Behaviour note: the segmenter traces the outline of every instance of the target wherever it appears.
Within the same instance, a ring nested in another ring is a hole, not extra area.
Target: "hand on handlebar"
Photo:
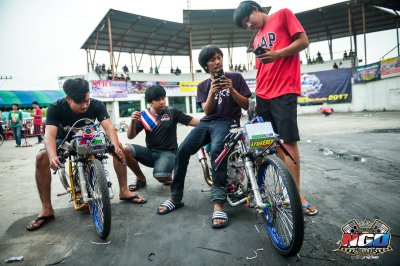
[[[119,147],[115,147],[113,144],[109,144],[111,145],[107,148],[109,153],[113,156],[121,163],[125,166],[126,164],[124,156],[122,151]]]
[[[58,156],[51,158],[50,161],[49,168],[53,169],[54,170],[58,170],[60,167],[61,162]]]

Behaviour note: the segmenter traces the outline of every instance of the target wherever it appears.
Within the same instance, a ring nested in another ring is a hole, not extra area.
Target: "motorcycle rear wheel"
[[[304,220],[300,197],[295,183],[285,164],[277,156],[267,156],[259,167],[257,181],[264,202],[268,202],[272,205],[265,209],[263,215],[265,221],[265,225],[268,235],[276,250],[283,255],[288,257],[296,255],[301,249],[304,237]]]
[[[106,176],[104,170],[102,163],[97,159],[89,160],[87,167],[88,171],[88,191],[92,200],[89,203],[89,209],[92,216],[93,221],[97,235],[102,239],[106,239],[110,233],[111,227],[111,211],[109,191],[107,184]]]

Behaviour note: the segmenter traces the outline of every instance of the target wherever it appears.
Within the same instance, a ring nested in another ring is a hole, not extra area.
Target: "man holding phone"
[[[198,60],[201,66],[210,77],[199,84],[197,90],[197,99],[204,111],[206,116],[201,119],[199,124],[192,130],[179,147],[176,157],[174,172],[174,178],[171,187],[171,198],[163,203],[159,208],[157,213],[163,215],[183,206],[182,197],[183,199],[184,183],[188,164],[191,155],[195,154],[201,147],[211,143],[211,156],[213,184],[211,190],[211,200],[214,205],[214,210],[211,221],[212,228],[222,228],[228,226],[228,216],[223,210],[223,205],[226,200],[227,193],[226,186],[226,179],[227,163],[224,159],[216,171],[215,160],[222,151],[224,146],[223,140],[228,133],[232,125],[236,124],[240,125],[241,109],[248,110],[248,98],[252,94],[241,74],[232,72],[224,73],[222,69],[223,65],[223,53],[216,45],[206,45],[200,52]]]
[[[256,79],[256,102],[257,106],[256,111],[259,116],[262,116],[265,121],[271,121],[274,131],[282,137],[289,152],[298,164],[294,164],[290,158],[284,156],[283,152],[278,148],[278,155],[286,164],[294,179],[301,197],[304,215],[316,215],[318,211],[316,207],[304,198],[300,191],[300,155],[297,143],[300,140],[297,123],[297,96],[301,94],[300,71],[300,61],[299,52],[305,49],[309,43],[308,38],[301,24],[292,12],[288,9],[282,9],[270,15],[268,15],[260,5],[254,1],[243,1],[234,12],[234,20],[236,25],[241,28],[258,32],[254,39],[253,47],[257,58],[256,63],[257,72]]]

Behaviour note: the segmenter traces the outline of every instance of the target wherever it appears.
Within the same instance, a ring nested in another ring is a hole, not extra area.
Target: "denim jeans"
[[[149,148],[134,144],[126,144],[130,149],[132,153],[133,157],[135,157],[138,162],[148,167],[153,168],[153,177],[158,178],[170,177],[171,173],[174,168],[176,152],[175,150],[167,150],[149,149]]]
[[[21,144],[21,126],[14,126],[16,127],[12,127],[13,135],[17,145],[20,146]]]
[[[223,140],[228,133],[231,126],[234,122],[226,121],[208,121],[206,122],[201,122],[192,130],[179,147],[177,152],[174,171],[174,178],[171,187],[171,198],[178,201],[182,200],[183,196],[185,178],[189,161],[191,155],[195,154],[201,147],[211,142],[211,163],[213,183],[211,190],[211,201],[214,203],[218,203],[226,201],[226,195],[227,191],[226,189],[227,181],[226,177],[227,167],[226,157],[215,172],[215,161],[216,159],[222,151],[224,146]]]

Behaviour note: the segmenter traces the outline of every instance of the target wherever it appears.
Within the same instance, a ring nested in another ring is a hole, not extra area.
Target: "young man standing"
[[[271,15],[266,14],[262,7],[257,3],[253,1],[243,1],[234,12],[234,20],[236,25],[241,28],[252,30],[257,32],[253,45],[255,51],[259,46],[263,49],[261,54],[257,55],[256,65],[257,69],[256,82],[257,107],[255,112],[265,120],[271,122],[275,132],[282,137],[289,152],[294,158],[297,164],[295,164],[278,149],[278,155],[286,164],[293,177],[299,191],[305,215],[313,215],[317,214],[317,208],[303,197],[300,191],[300,156],[297,142],[300,140],[297,123],[297,96],[301,94],[300,73],[300,61],[299,52],[308,47],[309,42],[306,34],[301,24],[292,12],[288,9],[282,9]]]
[[[21,145],[21,126],[23,118],[22,116],[22,112],[18,110],[18,104],[14,103],[12,106],[13,110],[9,112],[9,114],[7,122],[7,126],[12,129],[14,138],[16,142],[16,146],[14,147],[20,147]]]
[[[38,102],[34,101],[32,104],[34,109],[33,115],[34,117],[33,121],[34,129],[34,134],[37,135],[38,139],[38,140],[37,144],[42,143],[43,139],[41,131],[41,127],[43,123],[42,118],[42,112],[39,106]]]
[[[174,108],[167,107],[165,99],[166,95],[165,89],[160,84],[147,89],[145,93],[145,100],[151,107],[142,111],[133,111],[131,119],[131,123],[127,131],[127,135],[128,139],[133,139],[143,130],[145,130],[146,136],[146,148],[136,144],[126,144],[123,148],[127,166],[135,173],[136,179],[134,183],[128,186],[131,191],[135,191],[146,186],[146,178],[140,168],[138,162],[148,167],[153,168],[153,176],[161,183],[168,185],[172,184],[171,175],[174,165],[176,151],[178,147],[177,140],[177,124],[180,123],[186,125],[195,126],[199,123],[199,119],[190,116]],[[121,164],[117,163],[114,158],[114,167],[118,176],[127,177],[127,168]]]
[[[48,222],[54,220],[54,211],[51,201],[51,169],[55,170],[60,168],[60,159],[57,153],[57,147],[66,136],[67,132],[66,129],[82,118],[88,118],[92,120],[98,120],[105,132],[109,137],[112,144],[116,147],[115,152],[119,158],[123,161],[125,160],[122,151],[119,147],[118,137],[114,127],[104,105],[101,101],[90,98],[88,81],[80,78],[67,80],[62,86],[66,94],[66,98],[58,100],[48,107],[46,121],[46,130],[44,138],[45,149],[41,150],[36,156],[36,162],[35,177],[42,205],[42,209],[38,217],[30,222],[26,228],[29,232],[39,229]],[[117,175],[120,189],[119,195],[121,200],[127,200],[132,203],[138,204],[142,204],[146,202],[144,198],[134,194],[128,190],[126,178],[125,179]],[[84,121],[76,123],[78,127],[84,126]]]
[[[179,147],[176,158],[174,173],[174,178],[171,187],[171,198],[163,203],[159,208],[157,213],[163,215],[183,206],[182,200],[183,196],[185,178],[190,156],[197,152],[202,146],[211,143],[211,156],[213,184],[211,190],[211,200],[214,206],[214,210],[211,221],[212,228],[222,228],[228,226],[228,216],[223,210],[223,206],[227,196],[226,179],[227,165],[227,161],[223,160],[216,171],[215,161],[223,149],[224,145],[223,140],[228,133],[232,125],[239,125],[242,112],[241,109],[248,110],[248,98],[252,94],[241,74],[228,72],[217,78],[214,73],[218,70],[222,70],[223,64],[223,53],[216,45],[206,45],[200,52],[198,60],[201,66],[210,77],[199,84],[197,90],[197,100],[201,105],[206,115],[196,127],[192,130]]]

